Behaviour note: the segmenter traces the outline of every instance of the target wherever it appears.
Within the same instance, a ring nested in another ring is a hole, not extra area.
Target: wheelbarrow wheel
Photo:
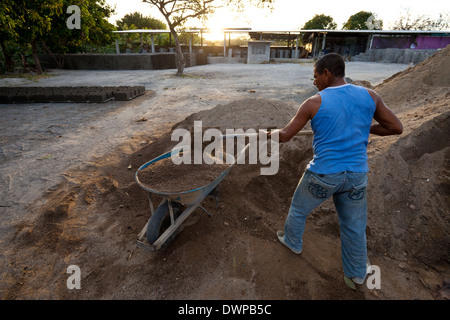
[[[150,219],[148,224],[146,233],[147,241],[152,245],[171,225],[171,221],[169,207],[167,202],[162,203],[164,204],[159,205],[152,215]],[[172,202],[172,208],[175,220],[179,216],[181,212],[181,208],[179,204]],[[178,229],[172,233],[172,235],[162,244],[161,249],[164,248],[171,243],[174,239],[178,231]]]

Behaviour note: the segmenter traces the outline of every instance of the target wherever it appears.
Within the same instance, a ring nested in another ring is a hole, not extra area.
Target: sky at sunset
[[[207,27],[212,28],[251,28],[255,30],[289,31],[301,29],[304,23],[309,20],[316,14],[323,14],[332,16],[340,29],[350,16],[360,11],[369,11],[373,13],[384,22],[383,29],[387,30],[408,9],[413,16],[418,15],[427,15],[433,18],[437,18],[440,12],[450,14],[450,1],[440,0],[402,0],[398,1],[392,0],[360,1],[340,1],[332,0],[310,1],[288,0],[275,0],[273,11],[249,7],[239,15],[226,8],[220,9],[210,18]],[[156,8],[139,0],[106,0],[107,4],[116,8],[116,13],[108,20],[113,24],[126,14],[138,11],[145,15],[164,21],[163,17]],[[200,27],[201,23],[192,19],[190,26]]]

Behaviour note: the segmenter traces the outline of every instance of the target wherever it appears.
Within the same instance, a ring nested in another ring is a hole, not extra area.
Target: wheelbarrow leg
[[[166,229],[153,244],[152,246],[157,250],[161,248],[161,247],[166,241],[181,225],[188,217],[199,205],[199,203],[197,203],[186,208],[181,214],[174,222],[171,226]]]
[[[209,217],[213,217],[212,216],[203,206],[199,205],[198,207],[204,211]]]
[[[153,215],[154,211],[154,207],[151,195],[152,194],[148,192],[147,195],[148,195],[149,205],[150,205],[151,215]],[[165,199],[162,200],[165,201]]]
[[[171,225],[174,225],[175,224],[175,220],[173,211],[172,202],[170,200],[166,200],[168,201],[169,212],[171,221]]]

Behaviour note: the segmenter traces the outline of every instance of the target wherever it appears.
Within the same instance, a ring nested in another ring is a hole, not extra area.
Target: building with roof
[[[270,59],[275,61],[279,60],[309,58],[315,59],[326,53],[333,52],[340,54],[350,60],[363,61],[377,61],[397,63],[417,63],[424,60],[439,50],[450,44],[450,31],[396,30],[298,30],[275,31],[267,30],[253,30],[249,28],[227,28],[220,30],[224,33],[223,54],[218,55],[225,61],[232,61],[233,53],[230,49],[230,41],[226,41],[232,33],[248,34],[250,41],[272,41]],[[248,57],[246,46],[231,49],[238,52],[236,59]],[[203,34],[211,31],[207,29],[196,29]],[[275,43],[283,43],[286,45],[279,45]]]
[[[219,30],[224,34],[223,46],[209,46],[204,44],[204,34],[217,31],[204,28],[199,28],[182,32],[188,35],[186,42],[181,46],[186,59],[186,67],[209,63],[266,63],[272,61],[299,61],[299,59],[316,59],[326,53],[333,52],[340,54],[350,61],[367,61],[414,64],[423,61],[440,49],[444,48],[450,44],[450,31],[435,31],[373,30],[289,30],[285,31],[255,30],[248,28],[227,28]],[[116,40],[116,54],[70,54],[64,55],[64,67],[70,69],[101,69],[105,70],[140,69],[159,69],[176,68],[174,46],[164,47],[155,45],[154,36],[161,34],[170,34],[170,30],[155,30],[140,29],[115,31],[117,34],[136,33],[140,35],[140,46],[138,52],[132,53],[128,50],[122,53]],[[231,45],[231,34],[245,34],[249,39],[245,44]],[[56,68],[52,58],[47,55],[40,55],[43,62],[50,68]],[[143,34],[150,34],[150,46],[144,46]],[[200,43],[193,43],[194,35],[197,35]]]

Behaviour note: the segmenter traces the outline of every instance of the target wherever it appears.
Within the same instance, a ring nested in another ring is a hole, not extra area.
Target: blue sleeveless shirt
[[[308,164],[307,169],[315,173],[322,174],[331,174],[345,171],[362,172],[368,172],[367,155],[367,147],[369,134],[373,116],[376,108],[375,102],[366,89],[362,87],[349,84],[336,87],[329,87],[319,92],[322,100],[321,106],[311,122],[311,127],[314,134],[313,145],[314,157]]]

